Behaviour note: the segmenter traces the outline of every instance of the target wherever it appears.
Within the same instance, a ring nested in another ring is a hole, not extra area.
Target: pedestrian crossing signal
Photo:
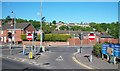
[[[12,39],[12,33],[10,32],[8,32],[8,38]]]

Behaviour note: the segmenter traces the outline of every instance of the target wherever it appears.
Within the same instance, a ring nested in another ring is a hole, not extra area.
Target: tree
[[[55,20],[51,23],[56,24],[56,20]]]
[[[10,19],[11,21],[11,17],[9,16],[7,16],[4,21],[5,21],[6,24]]]

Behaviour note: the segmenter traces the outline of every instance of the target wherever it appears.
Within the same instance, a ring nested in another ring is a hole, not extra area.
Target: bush
[[[26,38],[26,34],[22,34],[21,37],[22,40],[24,41],[28,40]]]
[[[56,42],[57,41],[62,42],[66,42],[68,38],[72,37],[68,34],[45,34],[44,42],[45,41],[51,41]]]
[[[94,47],[93,45],[93,54],[98,57],[102,54],[101,53],[102,44],[97,43]]]
[[[46,34],[43,36],[43,40],[46,41],[51,41],[56,42],[57,41],[62,42],[66,42],[68,38],[71,38],[71,35],[67,34]],[[21,39],[24,41],[27,40],[26,37],[25,33],[24,35],[21,35]],[[40,41],[40,35],[38,35],[37,40],[38,41]]]

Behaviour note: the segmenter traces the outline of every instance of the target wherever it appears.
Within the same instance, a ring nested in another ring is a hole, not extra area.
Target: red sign
[[[28,41],[29,39],[29,41],[32,40],[33,37],[31,33],[28,33],[26,37]]]
[[[95,34],[94,33],[90,33],[89,35],[88,33],[89,40],[91,40],[91,41],[95,39]]]

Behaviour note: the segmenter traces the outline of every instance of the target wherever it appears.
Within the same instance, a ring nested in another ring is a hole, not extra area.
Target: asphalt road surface
[[[3,58],[2,61],[2,69],[24,69],[22,70],[27,69],[41,69],[37,67],[32,65],[20,62],[9,59],[5,58]]]
[[[52,70],[53,71],[53,69],[68,69],[75,71],[77,71],[72,69],[78,69],[78,70],[79,71],[79,69],[87,69],[85,67],[81,66],[75,62],[72,58],[73,56],[73,52],[74,54],[77,50],[77,48],[75,47],[50,47],[48,48],[49,52],[43,52],[46,53],[42,55],[44,56],[41,56],[35,61],[41,63],[46,66],[46,69],[52,69]],[[3,57],[2,64],[3,62],[2,67],[4,69],[21,69],[21,71],[27,71],[28,69],[42,69],[42,68],[34,66],[35,65],[31,65],[29,64],[16,61],[4,58]],[[2,51],[4,57],[5,56],[9,55],[9,49],[5,48],[7,49],[3,49]],[[14,49],[13,50],[13,54],[16,54],[21,52],[22,50],[22,48],[16,48]],[[91,49],[89,48],[85,48],[82,50],[87,49]],[[85,70],[80,70],[82,71],[83,71]],[[37,70],[33,70],[35,71]]]
[[[49,62],[49,69],[87,69],[85,67],[81,66],[75,62],[72,58],[73,56],[73,52],[74,54],[77,50],[77,48],[67,47],[61,47],[57,48],[55,47],[50,47],[49,49],[50,53],[46,53],[48,54],[42,57],[40,57],[42,58],[37,60],[43,63],[47,62],[48,64]]]

